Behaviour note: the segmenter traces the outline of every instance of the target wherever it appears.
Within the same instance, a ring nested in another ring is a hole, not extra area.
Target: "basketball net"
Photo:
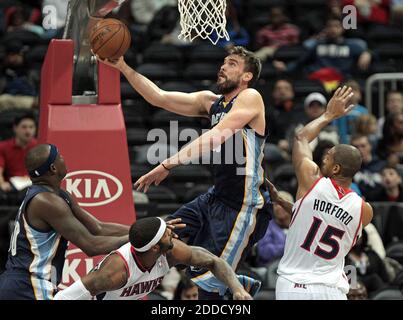
[[[227,31],[226,30],[226,16],[225,14],[227,5],[225,0],[178,0],[178,7],[180,14],[180,18],[181,32],[178,38],[192,42],[195,38],[199,37],[203,39],[208,39],[215,45],[221,38],[225,38],[227,41],[230,39]]]

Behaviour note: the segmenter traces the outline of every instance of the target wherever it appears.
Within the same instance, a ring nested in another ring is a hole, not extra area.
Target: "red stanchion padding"
[[[72,74],[72,41],[56,40],[50,44],[42,71],[41,106],[39,136],[42,143],[47,142],[57,145],[66,162],[68,174],[63,182],[63,187],[73,195],[81,206],[102,221],[121,223],[129,225],[135,221],[135,217],[129,159],[125,125],[120,102],[120,95],[119,72],[102,64],[99,69],[99,99],[98,104],[89,104],[71,105],[72,88],[71,84]],[[61,287],[77,280],[91,270],[101,257],[89,258],[74,246],[70,245],[67,253],[66,262],[64,267]],[[65,68],[63,73],[60,66]]]

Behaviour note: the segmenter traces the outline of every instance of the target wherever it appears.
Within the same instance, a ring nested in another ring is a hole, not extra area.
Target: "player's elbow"
[[[306,140],[306,138],[303,132],[303,129],[298,129],[300,130],[296,130],[294,134],[294,143],[297,142],[302,142],[305,138]]]

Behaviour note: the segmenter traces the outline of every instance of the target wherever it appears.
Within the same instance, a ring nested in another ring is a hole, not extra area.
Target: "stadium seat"
[[[219,69],[219,65],[217,64],[203,63],[194,63],[190,65],[189,65],[184,72],[183,77],[184,75],[184,79],[191,81],[196,80],[217,80],[217,76]]]
[[[222,63],[227,54],[226,50],[220,47],[209,44],[201,44],[193,47],[192,48],[188,55],[189,63],[209,63],[218,64]]]
[[[391,258],[397,261],[401,264],[403,264],[403,241],[398,241],[400,242],[392,243],[386,248],[386,256]]]
[[[277,49],[275,52],[273,59],[286,62],[295,60],[306,54],[307,50],[304,46],[300,45],[291,45],[289,46],[283,46]]]
[[[272,174],[273,176],[273,182],[276,186],[278,190],[283,190],[288,192],[294,195],[297,189],[297,181],[294,170],[293,166],[289,163],[286,163],[281,165],[274,170]]]
[[[144,128],[127,128],[126,132],[128,144],[130,146],[135,145],[139,145],[143,144],[147,141],[147,137],[149,130],[148,130]]]
[[[367,36],[368,39],[371,44],[388,43],[403,43],[403,32],[399,28],[385,25],[376,25],[369,30]]]
[[[309,80],[296,80],[295,79],[294,84],[295,95],[301,97],[305,97],[311,93],[314,92],[318,92],[322,93],[326,95],[325,91],[321,83],[317,81]]]
[[[121,96],[122,100],[136,99],[140,99],[141,97],[137,91],[135,91],[133,87],[129,83],[125,81],[121,81],[121,85],[120,83],[121,89]]]
[[[180,126],[190,127],[197,126],[198,123],[197,118],[192,117],[188,117],[176,114],[175,113],[164,110],[159,110],[154,113],[154,114],[151,120],[151,127],[169,126],[171,121],[177,121],[179,126]]]
[[[31,65],[32,64],[38,64],[36,63],[42,64],[47,51],[48,47],[44,45],[38,45],[29,50],[25,56],[26,60],[27,63]]]
[[[373,296],[371,300],[402,300],[402,295],[400,291],[396,288],[387,288],[378,292]]]
[[[139,179],[139,178],[153,169],[153,166],[152,166],[148,164],[135,164],[131,163],[131,173],[132,181],[133,183]]]
[[[190,93],[197,91],[197,90],[195,87],[188,83],[183,81],[171,81],[173,82],[168,82],[161,84],[160,88],[166,91],[177,91],[181,92]]]
[[[272,63],[273,62],[267,62],[262,65],[262,68],[260,76],[261,79],[265,79],[266,80],[275,78],[279,73],[274,67]]]
[[[129,149],[129,152],[131,163],[136,164],[146,164],[154,166],[160,163],[169,157],[175,154],[179,150],[175,147],[163,143],[155,142],[157,143],[138,146],[133,147]]]
[[[3,38],[3,40],[2,38],[3,43],[7,43],[13,40],[17,40],[22,42],[24,45],[33,46],[46,43],[47,41],[41,39],[40,36],[35,33],[29,31],[23,30],[14,30],[16,31],[7,32]]]
[[[158,43],[154,43],[143,52],[143,63],[164,63],[171,64],[179,66],[183,63],[183,55],[180,49],[173,45],[167,44],[163,44],[156,42]]]
[[[377,56],[378,55],[382,60],[387,59],[398,59],[403,57],[403,43],[382,43],[380,44],[372,47],[372,48]]]
[[[175,80],[180,78],[179,68],[177,68],[161,63],[146,63],[137,67],[137,71],[141,74],[152,80],[160,80],[162,81]]]
[[[148,198],[151,203],[158,203],[156,204],[165,203],[172,203],[176,202],[177,198],[174,192],[168,188],[164,186],[160,185],[159,186],[151,185],[148,190],[147,193]]]

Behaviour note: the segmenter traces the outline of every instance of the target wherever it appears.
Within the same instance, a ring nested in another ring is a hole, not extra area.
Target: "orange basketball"
[[[115,60],[124,55],[130,46],[131,42],[131,38],[130,33],[126,25],[120,21],[116,19],[108,18],[109,19],[104,19],[98,22],[93,28],[90,35],[90,44],[93,52],[98,55],[102,59],[106,59]]]

